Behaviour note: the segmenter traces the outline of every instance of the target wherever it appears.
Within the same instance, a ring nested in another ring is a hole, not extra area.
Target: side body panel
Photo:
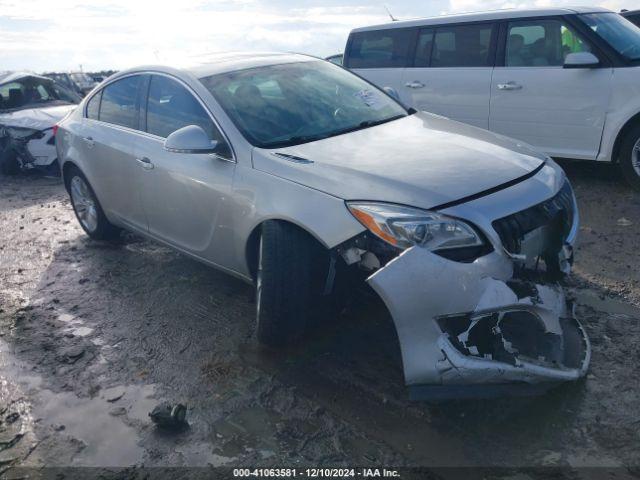
[[[597,160],[606,161],[615,161],[618,159],[613,158],[614,152],[614,146],[617,138],[620,131],[630,119],[640,112],[640,66],[624,68],[615,68],[612,73],[611,84],[611,94],[605,124],[601,147]]]
[[[71,161],[77,165],[86,176],[94,190],[109,220],[114,223],[141,231],[147,231],[147,222],[140,196],[140,169],[135,159],[134,148],[137,135],[133,130],[83,118],[80,108],[64,122],[64,126],[58,133],[64,137],[62,142],[64,149],[62,153],[64,161]]]
[[[136,158],[150,160],[150,164],[141,162],[139,169],[142,202],[148,218],[149,234],[182,250],[219,264],[223,263],[228,253],[218,248],[219,230],[233,228],[223,218],[230,196],[236,162],[222,160],[212,155],[169,152],[163,148],[164,140],[150,135],[141,135],[136,142],[135,151]],[[153,168],[144,167],[151,164]]]
[[[405,67],[395,67],[393,68],[370,68],[352,69],[351,71],[372,83],[382,89],[389,87],[393,89],[399,94],[401,102],[407,105],[411,105],[411,96],[407,88],[404,88],[402,83]]]
[[[401,90],[401,98],[406,99],[406,104],[418,109],[445,116],[452,119],[487,129],[489,121],[489,100],[493,67],[458,67],[454,68],[408,68],[404,70]]]
[[[489,130],[524,141],[555,157],[586,159],[595,159],[598,154],[610,98],[612,69],[608,68],[586,69],[565,69],[561,67],[495,67],[492,79]]]

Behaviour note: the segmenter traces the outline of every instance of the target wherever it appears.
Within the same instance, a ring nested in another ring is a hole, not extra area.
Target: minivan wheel
[[[620,154],[620,167],[625,180],[635,189],[640,190],[640,124],[633,127],[626,135],[621,145]]]
[[[116,238],[119,235],[120,229],[111,224],[107,219],[96,197],[94,192],[85,176],[77,168],[73,168],[69,173],[67,181],[67,185],[74,211],[79,222],[84,231],[92,238],[98,240],[108,240]]]
[[[260,342],[271,347],[281,347],[295,344],[304,334],[307,327],[313,323],[314,315],[318,313],[317,305],[322,293],[322,267],[326,254],[322,246],[305,232],[292,224],[278,221],[268,221],[263,224],[259,245],[258,262],[256,277],[256,295],[257,337]]]

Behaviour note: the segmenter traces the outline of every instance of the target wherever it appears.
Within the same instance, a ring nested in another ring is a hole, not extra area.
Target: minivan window
[[[385,68],[402,67],[406,67],[414,30],[410,29],[383,29],[356,33],[352,35],[349,46],[348,57],[348,68]]]
[[[102,91],[100,91],[92,97],[89,101],[87,105],[86,114],[87,112],[87,118],[98,120],[99,116],[100,101],[101,99]]]
[[[428,67],[430,63],[433,44],[433,39],[435,31],[434,29],[422,29],[419,33],[416,49],[414,63],[414,67]]]
[[[439,28],[436,30],[431,58],[431,67],[482,67],[491,65],[490,50],[493,24],[472,24]]]
[[[616,13],[594,13],[578,15],[578,17],[598,35],[620,54],[629,60],[640,60],[640,28],[631,23]]]
[[[562,66],[566,56],[570,53],[587,52],[591,51],[591,47],[573,30],[561,21],[553,19],[545,19],[547,20],[510,22],[508,28],[505,65],[511,67],[531,67]]]
[[[108,85],[103,89],[102,98],[99,114],[99,120],[106,122],[131,128],[138,129],[138,119],[137,96],[141,76],[136,75],[123,78]]]
[[[407,116],[406,110],[394,100],[375,87],[344,69],[326,61],[310,61],[253,68],[214,75],[199,79],[212,94],[247,140],[254,145],[263,148],[273,148],[301,144],[366,128]]]

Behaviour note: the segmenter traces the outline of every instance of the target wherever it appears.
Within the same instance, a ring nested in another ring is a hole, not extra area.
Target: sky
[[[64,71],[118,69],[144,64],[160,63],[180,66],[199,62],[210,52],[248,50],[263,51],[293,51],[325,56],[343,51],[349,31],[355,27],[388,22],[385,4],[395,17],[402,20],[421,17],[504,8],[582,5],[600,5],[618,12],[621,8],[640,9],[640,0],[385,0],[370,2],[354,0],[104,0],[91,2],[74,0],[0,0],[0,70]]]

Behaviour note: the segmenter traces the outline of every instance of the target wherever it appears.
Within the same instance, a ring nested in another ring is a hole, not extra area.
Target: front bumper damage
[[[540,393],[562,382],[576,380],[585,375],[590,361],[591,349],[585,330],[576,318],[559,285],[543,285],[514,278],[513,262],[509,257],[494,251],[469,263],[452,261],[419,247],[411,247],[374,273],[366,280],[382,299],[393,317],[401,349],[405,379],[413,399],[433,399],[490,397],[507,394],[522,395]]]

